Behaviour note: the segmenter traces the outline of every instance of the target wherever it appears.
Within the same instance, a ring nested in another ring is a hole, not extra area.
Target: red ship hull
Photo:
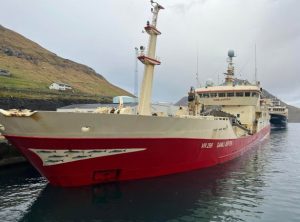
[[[107,139],[103,138],[99,139],[95,138],[48,138],[26,137],[4,135],[8,140],[18,148],[31,163],[42,175],[46,177],[51,184],[59,186],[78,186],[101,183],[154,177],[208,167],[223,163],[238,157],[251,148],[255,144],[260,141],[268,135],[270,131],[270,126],[267,126],[258,133],[254,135],[236,139],[225,140],[213,139],[169,138],[133,138]],[[140,147],[145,147],[145,150],[138,152],[124,153],[117,155],[86,159],[46,166],[38,155],[31,150],[32,147],[47,150],[71,150],[90,150],[105,149],[113,147],[121,149],[125,147],[135,148]]]

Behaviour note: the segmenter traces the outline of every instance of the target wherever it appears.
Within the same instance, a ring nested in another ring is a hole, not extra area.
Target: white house
[[[60,90],[64,90],[62,91],[66,90],[70,90],[73,88],[69,85],[64,83],[57,83],[56,82],[52,83],[49,87],[49,89]]]

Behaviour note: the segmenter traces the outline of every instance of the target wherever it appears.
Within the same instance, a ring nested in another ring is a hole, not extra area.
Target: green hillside
[[[111,84],[102,76],[89,67],[60,57],[53,53],[45,49],[36,43],[11,30],[7,29],[0,25],[0,97],[8,97],[43,98],[74,98],[81,97],[85,98],[112,97],[118,95],[129,95],[131,94]],[[55,90],[51,90],[47,87],[54,82],[60,82],[65,83],[71,86],[74,90],[63,92],[59,92]]]

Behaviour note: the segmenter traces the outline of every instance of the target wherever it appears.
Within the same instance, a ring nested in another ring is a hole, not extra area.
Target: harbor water
[[[149,179],[76,188],[63,188],[53,187],[30,166],[26,165],[10,168],[0,169],[0,221],[54,221],[58,222],[65,221],[101,221],[105,222],[116,221],[120,222],[131,221],[151,222],[204,221],[300,221],[300,124],[289,124],[287,129],[272,130],[270,137],[263,141],[241,157],[228,163],[207,169]]]

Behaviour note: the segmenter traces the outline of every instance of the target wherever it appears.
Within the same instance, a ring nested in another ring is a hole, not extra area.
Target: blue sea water
[[[288,129],[272,130],[270,137],[239,158],[228,163],[207,169],[149,179],[76,188],[58,188],[52,186],[31,167],[27,165],[12,168],[0,169],[0,221],[99,221],[103,222],[114,221],[118,222],[137,221],[153,222],[202,221],[300,221],[300,124],[289,124]]]

